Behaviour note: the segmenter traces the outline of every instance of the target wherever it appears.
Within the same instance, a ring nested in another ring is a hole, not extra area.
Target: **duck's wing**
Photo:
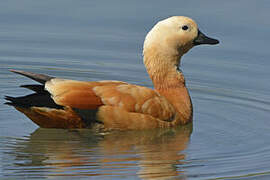
[[[169,127],[176,114],[174,108],[164,97],[160,95],[154,90],[145,87],[128,84],[124,82],[112,81],[87,82],[53,78],[54,77],[36,75],[32,73],[25,75],[25,72],[19,72],[22,74],[43,84],[44,85],[23,85],[27,88],[35,91],[35,93],[30,95],[16,98],[8,97],[5,99],[9,100],[8,104],[13,105],[17,109],[25,114],[37,124],[42,127],[65,128],[83,128],[91,126],[98,123],[108,129],[140,129],[160,127]],[[40,76],[44,80],[40,81]]]
[[[145,87],[129,84],[124,82],[114,81],[85,82],[79,81],[60,79],[55,78],[50,80],[45,84],[45,88],[52,96],[52,98],[56,104],[66,107],[70,107],[84,119],[94,116],[96,122],[100,122],[108,129],[138,129],[153,128],[163,126],[170,126],[169,124],[174,120],[176,113],[174,107],[162,96],[154,90]]]

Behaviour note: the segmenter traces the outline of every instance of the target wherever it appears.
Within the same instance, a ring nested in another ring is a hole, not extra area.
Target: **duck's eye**
[[[186,25],[182,26],[182,30],[186,31],[187,29],[188,31],[188,27],[189,26]]]

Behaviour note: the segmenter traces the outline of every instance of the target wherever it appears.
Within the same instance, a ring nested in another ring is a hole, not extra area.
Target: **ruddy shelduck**
[[[150,77],[154,85],[154,89],[119,81],[107,81],[87,82],[56,78],[50,76],[15,70],[10,71],[20,74],[41,83],[40,85],[24,85],[20,87],[31,89],[35,93],[21,97],[6,97],[6,104],[11,105],[31,119],[35,123],[41,127],[48,128],[96,128],[104,130],[123,130],[136,129],[167,128],[175,126],[182,125],[192,122],[193,111],[192,104],[185,82],[183,74],[179,68],[181,57],[193,47],[202,44],[219,44],[218,40],[210,38],[201,33],[198,28],[196,23],[190,18],[182,16],[173,16],[157,23],[147,35],[144,42],[143,53],[145,66]]]

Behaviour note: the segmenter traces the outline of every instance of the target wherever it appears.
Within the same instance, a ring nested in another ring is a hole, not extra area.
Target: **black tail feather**
[[[26,85],[22,85],[21,87],[29,89],[35,92],[35,93],[24,96],[17,97],[5,96],[6,101],[7,100],[4,104],[13,106],[18,107],[26,108],[35,107],[45,107],[50,108],[63,109],[63,106],[57,105],[51,97],[50,93],[44,89],[44,84],[48,81],[54,78],[50,76],[28,72],[17,70],[10,70],[10,71],[24,76],[34,80],[42,84],[43,85],[36,84]]]
[[[46,75],[40,74],[29,72],[21,71],[19,70],[15,70],[11,69],[10,71],[24,76],[34,80],[42,84],[44,84],[48,81],[54,78],[55,77],[53,77]]]

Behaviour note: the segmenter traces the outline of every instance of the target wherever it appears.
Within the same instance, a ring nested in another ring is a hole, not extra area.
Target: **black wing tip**
[[[5,96],[5,100],[8,100],[4,104],[16,107],[26,108],[37,107],[42,107],[58,109],[63,109],[64,107],[60,105],[58,105],[54,102],[49,93],[34,93],[32,94],[31,94],[24,96],[17,97]]]
[[[21,98],[19,97],[20,98],[17,97],[5,96],[5,100],[9,101],[4,103],[6,105],[17,107],[28,107],[17,99]]]
[[[5,100],[11,101],[15,98],[10,96],[5,96]]]
[[[15,106],[14,101],[13,103],[14,97],[9,96],[5,96],[5,98],[4,99],[10,102],[6,102],[3,104],[11,106]]]
[[[5,102],[4,105],[13,106],[14,106],[14,104],[10,102]]]
[[[14,103],[12,102],[5,102],[4,105],[6,105],[14,107],[26,108],[30,108],[28,106]]]
[[[29,85],[20,85],[20,87],[28,89],[41,94],[43,93],[47,93],[47,92],[44,87],[44,85],[35,84],[31,84]]]

